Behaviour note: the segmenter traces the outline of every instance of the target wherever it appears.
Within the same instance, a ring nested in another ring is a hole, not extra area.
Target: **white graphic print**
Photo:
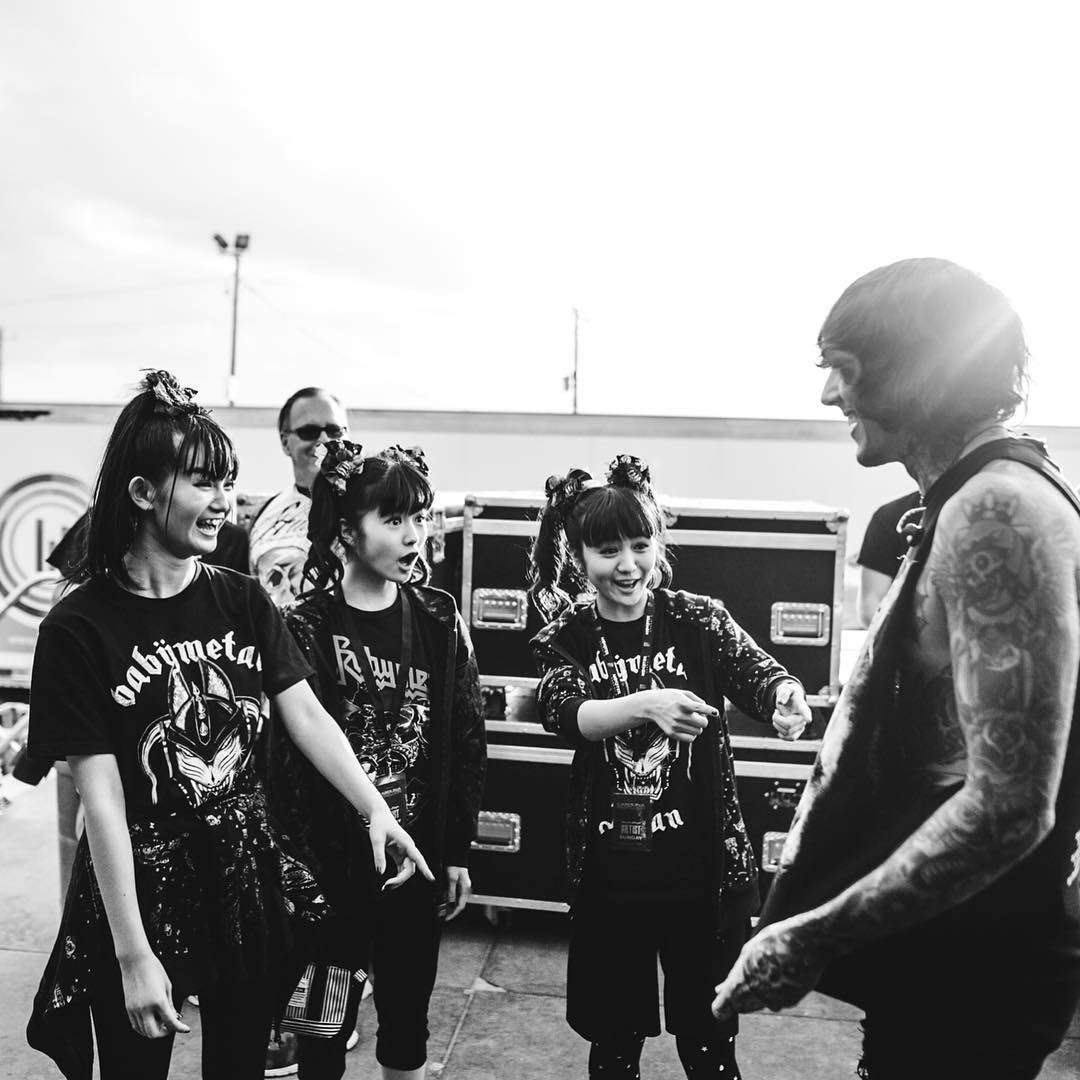
[[[613,771],[615,793],[644,796],[654,801],[659,800],[668,787],[672,768],[679,759],[680,744],[663,733],[661,729],[650,721],[606,740],[604,744],[605,758]],[[663,683],[654,673],[650,673],[646,689],[663,688]]]
[[[371,777],[388,775],[393,772],[403,772],[414,766],[421,755],[426,757],[428,746],[426,734],[429,724],[429,710],[425,704],[411,703],[403,705],[397,717],[384,719],[368,702],[346,701],[345,732],[360,763]],[[389,734],[386,726],[389,721]]]
[[[151,802],[157,805],[159,781],[170,781],[177,785],[190,805],[195,809],[208,799],[229,791],[236,775],[249,759],[262,725],[258,700],[250,697],[236,697],[231,683],[218,664],[200,659],[196,665],[197,677],[189,679],[178,664],[170,668],[167,687],[169,711],[155,720],[145,731],[139,743],[139,761],[151,784]]]
[[[678,757],[678,743],[667,736],[651,722],[613,737],[605,748],[607,759],[615,774],[615,792],[646,796],[654,801],[659,799],[667,788],[671,769]]]
[[[400,664],[381,658],[363,645],[380,693],[396,689],[399,679],[406,679],[403,704],[396,717],[390,717],[369,702],[364,679],[351,639],[344,635],[332,635],[339,684],[346,688],[343,722],[344,731],[360,764],[372,779],[405,772],[409,777],[406,793],[406,811],[410,821],[418,814],[423,797],[423,785],[417,775],[419,763],[427,759],[429,751],[428,734],[430,727],[428,696],[429,672],[412,666],[404,673]]]

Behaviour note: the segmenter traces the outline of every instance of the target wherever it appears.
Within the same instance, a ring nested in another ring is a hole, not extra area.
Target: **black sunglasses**
[[[304,441],[314,441],[324,432],[332,439],[339,439],[347,432],[348,428],[333,424],[320,425],[312,423],[303,425],[295,429],[285,429],[285,434],[295,434]]]

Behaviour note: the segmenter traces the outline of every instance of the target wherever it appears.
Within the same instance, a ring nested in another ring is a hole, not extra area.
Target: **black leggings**
[[[735,1056],[734,1036],[725,1036],[713,1044],[706,1039],[679,1035],[676,1040],[678,1054],[688,1080],[740,1080],[740,1074]],[[640,1080],[640,1057],[645,1039],[645,1035],[633,1035],[623,1039],[591,1043],[589,1059],[589,1080]]]
[[[378,894],[371,927],[370,967],[377,1018],[376,1059],[384,1067],[406,1071],[421,1068],[427,1059],[429,1001],[435,982],[442,925],[436,914],[436,887],[417,874],[396,890]],[[343,1035],[332,1040],[300,1036],[297,1045],[301,1080],[338,1080],[345,1072],[345,1044],[354,1027],[360,993],[357,989],[349,1002],[349,1010]]]
[[[199,990],[199,1012],[202,1035],[202,1080],[263,1080],[271,1024],[272,1004],[265,985],[254,983],[226,990],[216,987]],[[99,976],[99,989],[91,995],[90,1002],[96,1038],[101,1080],[167,1080],[175,1035],[152,1040],[139,1034],[131,1027],[125,1010],[121,975],[117,966]]]

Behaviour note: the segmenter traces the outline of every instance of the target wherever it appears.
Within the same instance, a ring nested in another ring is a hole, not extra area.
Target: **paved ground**
[[[493,926],[473,907],[451,926],[445,941],[431,1011],[430,1075],[456,1080],[535,1080],[586,1076],[587,1047],[564,1023],[565,916],[519,912]],[[0,820],[0,1034],[0,1080],[55,1080],[59,1075],[50,1061],[26,1047],[23,1032],[30,1002],[60,915],[54,782],[50,779],[37,788],[21,792]],[[746,1080],[839,1080],[853,1077],[859,1039],[855,1011],[814,994],[793,1011],[744,1018],[738,1053]],[[368,999],[361,1012],[361,1044],[349,1055],[348,1080],[376,1080],[373,1009]],[[647,1043],[642,1074],[651,1080],[682,1078],[672,1039],[665,1037]],[[1063,1047],[1046,1063],[1041,1080],[1075,1080],[1080,1074],[1080,1018]],[[194,1032],[178,1042],[171,1075],[179,1080],[198,1080],[198,1010],[186,1010]]]

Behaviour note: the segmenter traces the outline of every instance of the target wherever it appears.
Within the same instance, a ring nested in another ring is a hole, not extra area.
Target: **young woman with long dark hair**
[[[321,888],[271,818],[252,761],[265,726],[264,702],[270,698],[294,744],[368,822],[373,861],[381,869],[390,853],[398,866],[393,886],[428,868],[305,681],[311,670],[267,595],[251,577],[206,565],[229,509],[238,460],[229,437],[170,374],[150,372],[113,427],[97,480],[89,521],[84,584],[59,602],[41,623],[32,676],[30,747],[43,761],[67,758],[85,811],[85,834],[78,847],[58,938],[35,1000],[27,1038],[54,1058],[66,1077],[89,1080],[93,1055],[88,1012],[92,1013],[102,1080],[167,1077],[174,1034],[188,1031],[177,1008],[188,994],[199,994],[204,1076],[208,1080],[262,1079],[271,1020],[279,1015],[303,965],[307,936],[328,908]]]
[[[550,479],[531,560],[533,598],[552,620],[532,643],[539,673],[538,701],[543,724],[574,746],[568,816],[568,873],[573,896],[567,983],[567,1022],[590,1043],[589,1077],[637,1077],[645,1037],[660,1034],[656,961],[664,965],[664,1018],[688,1077],[733,1080],[739,1075],[734,1042],[738,1022],[718,1023],[709,1012],[714,988],[738,955],[758,900],[755,861],[738,802],[723,700],[774,726],[781,738],[797,738],[810,718],[801,685],[739,627],[718,599],[668,590],[672,575],[665,554],[665,525],[644,461],[623,454],[614,461],[604,482],[579,469]]]

